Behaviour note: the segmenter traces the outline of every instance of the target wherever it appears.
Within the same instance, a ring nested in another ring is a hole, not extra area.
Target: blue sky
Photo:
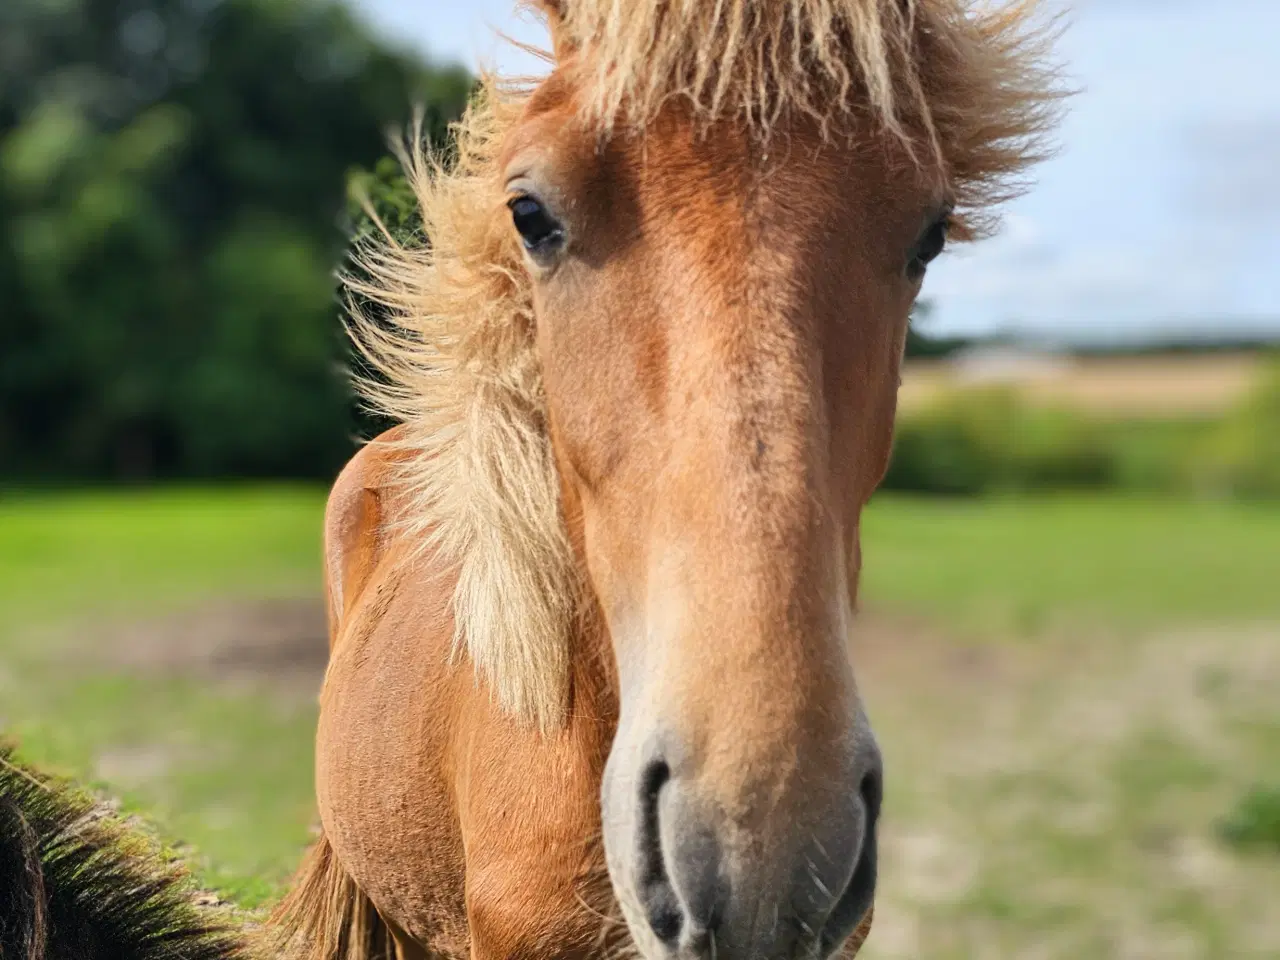
[[[1280,0],[1056,0],[1070,9],[1070,23],[1060,51],[1072,81],[1083,92],[1073,100],[1060,137],[1061,153],[1039,169],[1034,192],[1010,206],[1002,235],[945,257],[931,270],[925,292],[939,307],[933,330],[975,332],[1010,329],[1051,337],[1127,335],[1155,330],[1210,332],[1218,323],[1234,331],[1280,329]],[[545,38],[537,22],[514,15],[511,0],[350,0],[382,33],[439,59],[528,73],[537,63],[497,39],[495,29],[541,46]]]

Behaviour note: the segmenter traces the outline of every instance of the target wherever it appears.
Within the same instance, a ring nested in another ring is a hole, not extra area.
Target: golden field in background
[[[1133,416],[1159,416],[1214,415],[1224,413],[1238,403],[1259,383],[1267,363],[1263,354],[1237,353],[1084,358],[993,348],[970,351],[948,359],[908,361],[899,395],[900,410],[910,413],[921,409],[951,393],[971,387],[997,384],[1013,387],[1028,403],[1070,408],[1100,415]]]

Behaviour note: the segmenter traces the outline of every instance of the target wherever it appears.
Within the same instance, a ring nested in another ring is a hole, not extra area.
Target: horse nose
[[[876,886],[877,858],[876,826],[881,809],[883,776],[879,751],[873,746],[850,765],[862,774],[853,780],[847,767],[840,779],[851,785],[825,816],[825,821],[791,857],[780,854],[759,863],[724,839],[730,825],[716,820],[714,806],[699,803],[697,783],[683,780],[662,755],[649,760],[638,779],[635,892],[650,931],[668,957],[725,959],[802,954],[825,957],[838,950],[870,910]]]

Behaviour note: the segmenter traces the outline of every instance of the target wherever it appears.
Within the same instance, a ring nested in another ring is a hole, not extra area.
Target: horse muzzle
[[[718,789],[671,741],[650,747],[631,765],[615,744],[604,786],[605,841],[611,877],[636,943],[648,960],[782,960],[832,956],[851,941],[860,945],[869,925],[877,872],[877,825],[881,804],[883,776],[879,751],[866,731],[852,740],[862,746],[846,752],[821,779],[801,796],[750,778],[731,785],[750,789]]]

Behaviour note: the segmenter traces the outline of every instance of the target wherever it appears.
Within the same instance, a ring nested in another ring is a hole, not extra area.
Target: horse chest
[[[317,799],[325,831],[343,867],[383,915],[421,942],[431,942],[443,957],[467,956],[463,849],[449,786],[441,762],[448,742],[446,718],[431,710],[426,696],[436,684],[421,657],[412,655],[412,647],[374,629],[367,634],[351,630],[334,650],[322,697],[317,739],[316,772]]]
[[[317,795],[325,831],[342,866],[383,915],[427,949],[429,958],[586,958],[603,956],[624,928],[616,918],[599,840],[599,778],[603,759],[598,722],[547,742],[517,729],[493,709],[486,693],[477,689],[467,668],[449,667],[445,643],[423,643],[419,618],[399,615],[393,607],[376,629],[349,632],[334,652],[322,700],[317,746]],[[407,625],[416,622],[418,636],[406,635]]]

